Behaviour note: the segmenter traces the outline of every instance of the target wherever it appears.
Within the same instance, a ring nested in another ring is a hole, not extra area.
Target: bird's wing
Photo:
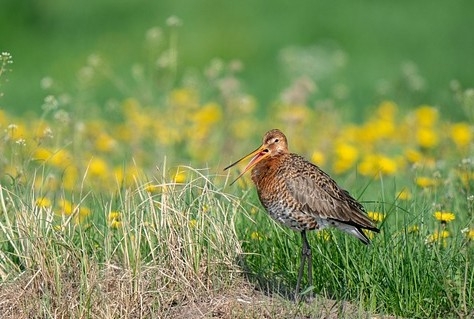
[[[303,207],[304,213],[314,214],[324,219],[333,220],[352,225],[358,227],[370,229],[376,229],[372,222],[365,213],[364,207],[358,202],[345,190],[339,187],[335,181],[328,175],[314,165],[308,163],[310,166],[293,178],[285,181],[289,191],[292,195]]]

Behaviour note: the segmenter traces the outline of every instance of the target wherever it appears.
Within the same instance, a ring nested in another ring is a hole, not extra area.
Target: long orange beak
[[[250,161],[246,166],[243,171],[230,185],[234,184],[234,183],[248,171],[253,168],[256,164],[269,155],[269,153],[267,149],[266,149],[264,145],[263,145],[258,148],[252,152],[223,169],[226,170],[234,166],[244,160],[252,156],[254,157],[250,160]]]

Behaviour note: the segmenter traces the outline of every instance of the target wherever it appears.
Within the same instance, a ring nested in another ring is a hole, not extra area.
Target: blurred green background
[[[241,75],[247,91],[255,96],[262,107],[269,106],[290,82],[292,76],[285,67],[281,52],[290,47],[309,52],[316,47],[342,51],[346,60],[345,67],[337,72],[336,79],[347,86],[353,106],[363,108],[378,102],[381,97],[377,90],[385,83],[391,83],[392,87],[403,86],[403,73],[415,65],[422,82],[421,88],[408,103],[431,103],[435,105],[450,103],[450,82],[456,78],[463,87],[472,87],[474,82],[474,1],[465,0],[443,1],[438,0],[398,1],[286,1],[282,0],[262,1],[161,0],[157,1],[137,0],[68,1],[54,0],[29,1],[2,0],[0,6],[0,50],[10,52],[13,57],[12,71],[7,75],[8,83],[3,77],[0,90],[4,95],[0,100],[0,107],[20,114],[27,110],[39,110],[46,93],[40,87],[41,78],[49,76],[65,91],[73,91],[78,70],[83,66],[91,53],[97,53],[106,60],[116,73],[125,78],[130,76],[131,65],[143,58],[146,31],[155,26],[166,27],[166,19],[174,14],[181,19],[178,44],[180,74],[190,68],[201,70],[216,56],[225,60],[238,59],[244,63],[244,69]],[[99,83],[97,89],[98,104],[113,96],[120,99],[125,93]],[[399,94],[402,102],[404,92],[394,89],[383,98],[398,98],[393,94]]]

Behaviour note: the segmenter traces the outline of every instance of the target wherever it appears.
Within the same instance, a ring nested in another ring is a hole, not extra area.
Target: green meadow
[[[357,3],[303,1],[294,5],[284,1],[230,4],[205,1],[160,2],[103,1],[86,4],[51,0],[29,4],[8,0],[0,5],[0,269],[0,312],[3,318],[465,318],[474,316],[474,59],[473,20],[469,17],[474,5],[464,0],[448,4],[438,1]],[[315,299],[293,302],[300,258],[301,236],[271,220],[260,204],[248,174],[230,186],[245,164],[224,172],[223,168],[258,147],[264,133],[270,128],[280,128],[288,137],[290,151],[298,153],[322,168],[364,205],[369,215],[381,230],[380,234],[369,234],[373,244],[364,247],[358,240],[332,229],[307,234],[313,251],[313,287],[303,277],[303,296],[313,292]]]

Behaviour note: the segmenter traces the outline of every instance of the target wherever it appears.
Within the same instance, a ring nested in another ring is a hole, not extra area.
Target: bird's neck
[[[252,180],[257,187],[265,185],[265,181],[271,179],[276,173],[281,164],[284,160],[286,153],[278,156],[274,156],[261,161],[252,169],[251,176]]]

